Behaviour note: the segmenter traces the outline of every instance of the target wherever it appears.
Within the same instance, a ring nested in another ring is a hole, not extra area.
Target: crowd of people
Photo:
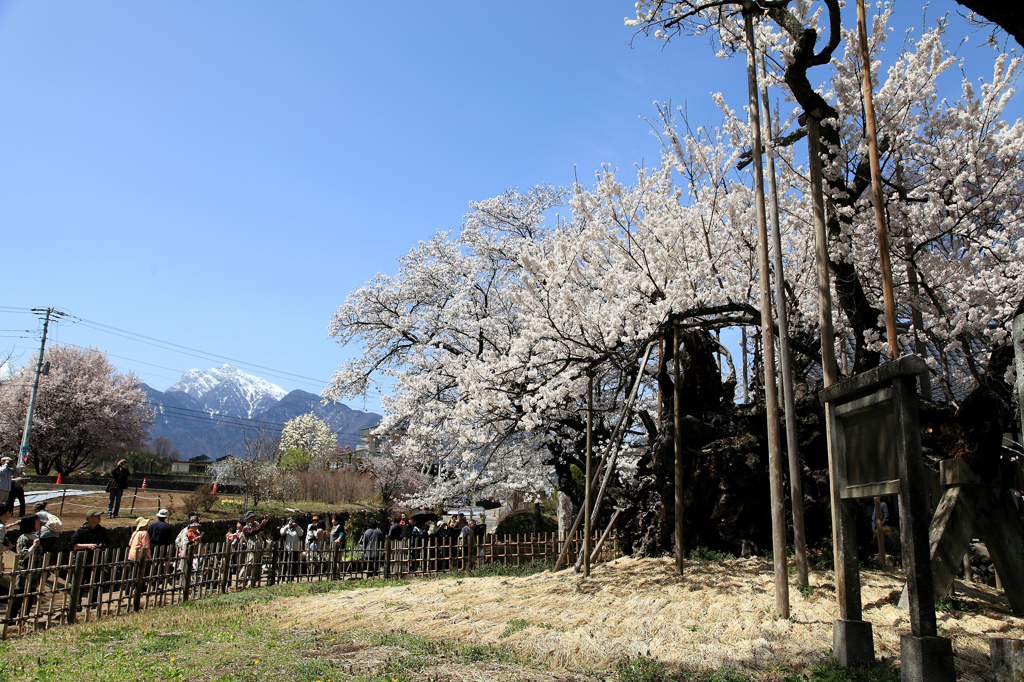
[[[342,515],[333,515],[330,525],[317,514],[304,527],[292,516],[276,530],[269,529],[271,517],[248,511],[224,537],[232,550],[231,575],[240,587],[258,587],[265,569],[265,550],[274,539],[279,540],[278,575],[280,580],[295,580],[308,573],[318,574],[333,557],[335,549],[350,549]],[[374,519],[367,520],[364,530],[347,555],[344,572],[381,573],[386,539],[397,541],[409,540],[404,548],[445,547],[443,554],[429,555],[446,563],[457,556],[451,552],[458,546],[458,555],[472,564],[476,557],[476,549],[484,528],[462,514],[437,522],[412,519],[404,513],[394,517],[385,533]],[[198,513],[192,512],[178,530],[169,522],[170,510],[160,509],[153,520],[137,517],[128,545],[126,558],[131,562],[152,558],[161,547],[158,557],[175,563],[171,571],[183,572],[190,557],[193,571],[213,571],[218,567],[214,562],[205,562],[204,536]],[[16,568],[27,568],[37,564],[34,559],[53,550],[63,527],[61,519],[48,510],[46,501],[35,504],[32,513],[12,522],[15,499],[0,500],[0,551],[14,551]],[[68,545],[72,551],[85,553],[86,573],[82,584],[92,586],[81,595],[91,605],[99,602],[103,571],[109,570],[95,561],[99,553],[111,547],[110,533],[102,524],[103,509],[95,508],[88,511],[84,522],[71,536]],[[29,571],[17,573],[12,589],[12,614],[17,614],[23,605],[31,609],[41,574]],[[0,468],[0,486],[4,483],[3,467],[8,467],[9,479],[17,478],[8,460]],[[18,527],[20,534],[13,546],[7,537],[7,530]],[[116,492],[111,495],[111,507],[117,510]],[[419,552],[417,562],[428,559],[426,552]],[[446,539],[443,543],[427,543],[431,539]],[[130,577],[132,567],[128,567],[124,577]]]

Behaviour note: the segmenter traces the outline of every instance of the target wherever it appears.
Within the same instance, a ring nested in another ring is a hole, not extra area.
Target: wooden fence
[[[286,551],[280,540],[268,541],[262,549],[239,549],[225,542],[189,546],[186,556],[178,556],[173,546],[155,547],[150,558],[127,559],[127,549],[51,553],[33,556],[11,571],[0,572],[0,590],[7,589],[0,597],[0,613],[4,614],[2,638],[70,623],[85,622],[201,598],[211,595],[286,582],[356,579],[370,577],[395,578],[438,575],[489,564],[524,565],[536,561],[555,561],[563,543],[555,532],[497,537],[489,535],[468,548],[459,544],[457,538],[417,538],[394,541],[386,539],[380,548]],[[617,541],[612,538],[598,549],[597,563],[619,557]],[[573,562],[583,543],[581,532],[569,540],[569,559]]]

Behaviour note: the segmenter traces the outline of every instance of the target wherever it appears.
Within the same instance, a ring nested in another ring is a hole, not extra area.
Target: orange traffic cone
[[[212,493],[215,494],[217,493],[217,486],[216,482],[215,482],[212,487]]]
[[[144,476],[144,479],[141,487],[142,489],[146,489],[147,487],[147,480]]]
[[[56,485],[62,485],[62,475],[59,471],[55,484]]]

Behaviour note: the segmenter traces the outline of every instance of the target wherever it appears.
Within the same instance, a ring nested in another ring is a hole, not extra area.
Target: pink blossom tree
[[[40,379],[29,444],[31,464],[39,474],[47,474],[52,470],[65,475],[85,467],[95,456],[115,454],[126,449],[139,447],[149,439],[148,428],[152,423],[152,414],[138,378],[132,373],[120,374],[99,349],[56,345],[46,351],[46,359],[50,364],[49,374]],[[36,362],[34,358],[0,387],[0,442],[5,452],[17,452],[20,445]]]

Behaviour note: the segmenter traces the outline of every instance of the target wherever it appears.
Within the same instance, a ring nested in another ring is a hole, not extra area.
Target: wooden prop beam
[[[614,460],[617,455],[618,440],[637,394],[643,377],[643,373],[654,345],[654,341],[647,346],[644,356],[640,363],[638,372],[626,404],[624,406],[610,440],[597,467],[597,474],[601,471],[611,455],[611,463],[608,470],[612,471],[614,467]],[[568,540],[563,546],[552,571],[558,571],[565,560],[569,546]],[[583,518],[585,510],[581,509],[577,515],[569,532],[570,538],[576,533]],[[610,476],[606,474],[597,497],[597,505],[598,509]]]

